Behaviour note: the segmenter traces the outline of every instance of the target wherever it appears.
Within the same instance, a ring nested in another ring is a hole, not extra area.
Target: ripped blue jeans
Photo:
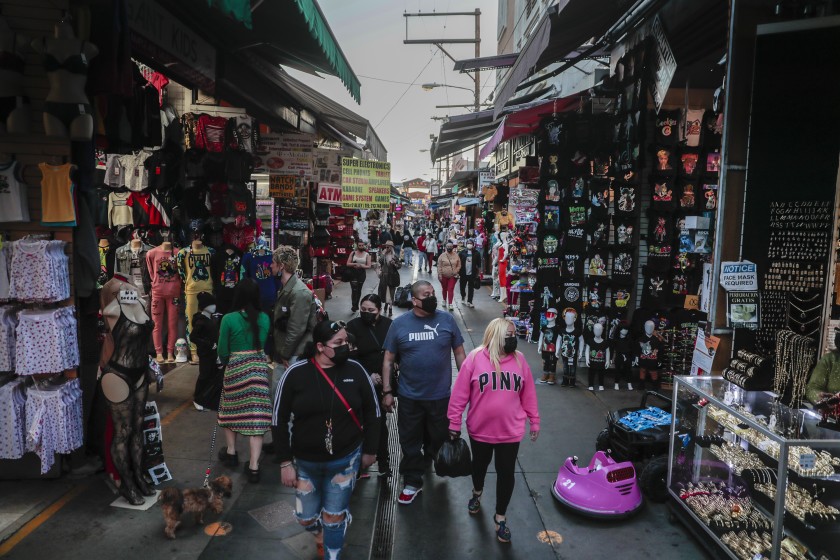
[[[361,446],[348,455],[328,462],[316,462],[296,459],[298,482],[296,488],[296,516],[300,523],[315,521],[309,525],[305,525],[306,530],[314,534],[323,530],[323,540],[326,560],[339,560],[344,542],[347,525],[352,519],[348,508],[361,460]],[[322,519],[322,514],[345,516],[339,523],[329,523]]]

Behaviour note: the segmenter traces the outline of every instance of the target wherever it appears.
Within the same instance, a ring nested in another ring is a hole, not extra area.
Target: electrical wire
[[[434,52],[428,61],[414,79],[408,86],[396,101],[389,109],[382,118],[376,125],[375,128],[379,128],[379,127],[390,114],[408,92],[416,83],[422,74],[428,67],[435,58],[435,54]]]

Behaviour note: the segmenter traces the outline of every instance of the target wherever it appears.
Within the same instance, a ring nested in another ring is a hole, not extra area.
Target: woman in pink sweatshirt
[[[450,438],[459,437],[463,414],[468,404],[467,427],[473,459],[472,465],[473,494],[467,505],[470,514],[478,514],[488,465],[494,454],[497,477],[495,522],[498,541],[509,544],[512,534],[506,524],[505,512],[512,496],[515,480],[514,471],[519,446],[525,431],[525,419],[530,420],[530,441],[535,441],[539,433],[539,415],[533,375],[523,355],[516,351],[517,339],[513,322],[502,317],[491,321],[485,331],[482,345],[470,353],[462,365],[451,393],[448,410]]]

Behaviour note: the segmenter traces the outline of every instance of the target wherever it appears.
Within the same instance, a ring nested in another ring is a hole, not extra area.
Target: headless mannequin
[[[491,295],[492,298],[498,299],[501,295],[501,288],[500,284],[499,271],[500,249],[502,246],[501,240],[498,236],[498,224],[496,227],[496,240],[491,249],[492,269],[493,289]]]
[[[598,390],[604,391],[604,376],[606,367],[610,362],[610,350],[603,337],[604,327],[600,322],[593,325],[593,335],[591,341],[587,342],[585,348],[585,353],[586,364],[589,369],[589,390],[594,390],[594,380],[597,374],[598,380]]]
[[[25,97],[23,65],[24,57],[29,41],[26,36],[14,32],[5,20],[0,16],[0,53],[12,61],[0,68],[0,133],[27,134],[30,128],[30,114],[28,101]]]
[[[122,276],[116,275],[103,288],[100,295],[101,311],[109,333],[104,344],[100,364],[102,372],[101,387],[110,407],[114,426],[114,434],[110,450],[112,459],[121,479],[120,493],[132,506],[144,503],[143,496],[151,496],[155,493],[144,478],[142,465],[143,443],[143,422],[148,389],[146,372],[149,357],[145,355],[145,367],[140,375],[126,378],[124,365],[128,361],[133,361],[139,371],[144,356],[131,351],[137,348],[137,340],[129,334],[137,331],[146,332],[150,320],[137,289]],[[134,324],[134,331],[124,331],[120,324]]]
[[[539,381],[553,386],[556,382],[556,370],[558,358],[557,353],[557,349],[559,333],[559,328],[556,321],[558,311],[554,308],[548,308],[545,313],[546,325],[540,329],[537,351],[540,353],[543,361],[543,378]]]
[[[155,323],[155,331],[153,336],[156,353],[156,362],[161,363],[175,363],[175,354],[174,349],[178,334],[177,324],[178,320],[178,300],[180,299],[181,283],[175,267],[175,258],[176,254],[170,241],[163,241],[156,251],[149,251],[146,255],[148,271],[153,280],[151,291],[151,310]],[[170,265],[161,260],[156,266],[154,260],[156,253],[162,253],[171,258]],[[163,335],[164,327],[167,331],[166,358],[164,354]],[[161,276],[166,277],[166,282],[160,282]]]
[[[623,382],[627,383],[627,389],[633,391],[633,386],[630,382],[630,378],[633,359],[633,342],[629,334],[629,328],[626,326],[620,326],[618,338],[615,342],[615,354],[614,358],[616,367],[616,371],[615,390],[619,390],[619,384]]]
[[[576,375],[577,361],[579,354],[579,341],[581,334],[576,325],[577,319],[577,313],[572,309],[567,309],[564,313],[564,319],[565,327],[561,332],[560,340],[557,346],[557,357],[563,360],[564,368],[563,380],[561,386],[566,387],[576,387]]]
[[[92,110],[85,90],[87,78],[87,64],[100,52],[93,44],[77,39],[70,22],[62,21],[55,25],[54,39],[46,37],[32,41],[32,47],[35,51],[53,59],[60,65],[64,65],[71,61],[80,63],[74,65],[78,71],[71,72],[64,67],[53,69],[48,68],[47,75],[50,86],[50,90],[47,96],[43,118],[47,136],[69,138],[75,141],[83,141],[92,139],[94,128]]]
[[[193,293],[185,293],[185,308],[188,327],[188,332],[192,332],[192,317],[199,311],[197,297],[199,292],[204,291],[212,293],[213,289],[211,284],[206,289],[194,291]],[[191,244],[192,252],[205,251],[205,246],[202,240],[199,238],[193,240]],[[199,361],[196,345],[190,341],[190,352],[192,357],[191,364],[198,365]],[[207,269],[207,280],[213,277],[210,268],[210,255],[207,255],[206,265]],[[186,277],[185,271],[182,271],[182,277]]]
[[[644,325],[644,334],[639,337],[635,346],[636,353],[635,362],[640,368],[639,373],[641,386],[644,390],[645,382],[648,377],[654,385],[658,385],[658,353],[660,342],[659,337],[655,331],[655,325],[653,321],[647,320]]]

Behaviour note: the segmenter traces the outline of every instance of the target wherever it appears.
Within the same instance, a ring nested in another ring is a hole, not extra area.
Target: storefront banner
[[[192,30],[154,0],[127,0],[127,7],[132,47],[138,54],[152,59],[172,73],[189,81],[191,85],[199,86],[209,91],[214,91],[216,78],[216,49],[196,34]]]
[[[314,136],[307,134],[285,135],[269,133],[261,136],[260,144],[254,156],[254,173],[268,173],[282,175],[292,175],[302,177],[306,180],[311,180],[313,173],[313,148]]]
[[[342,193],[342,207],[351,209],[372,210],[388,210],[390,206],[390,182],[391,164],[387,162],[372,161],[344,157],[342,161],[341,181]]]
[[[341,185],[337,184],[319,183],[317,194],[317,203],[338,206],[342,206],[342,189]]]
[[[489,170],[480,170],[478,174],[479,181],[478,182],[478,192],[482,192],[483,188],[489,185],[493,182],[494,178],[494,171],[487,169]]]
[[[337,185],[341,183],[341,158],[350,156],[351,152],[347,150],[337,150],[315,149],[313,153],[313,180],[320,183],[327,183]]]
[[[758,330],[760,326],[760,296],[758,291],[732,291],[727,293],[727,326],[735,328],[754,330]]]
[[[269,177],[269,194],[271,198],[292,199],[295,197],[296,189],[300,180],[299,178],[291,175],[271,174]]]
[[[746,260],[741,262],[726,261],[722,262],[720,284],[727,292],[732,291],[753,291],[758,290],[757,272],[757,268],[756,264]]]
[[[677,64],[662,25],[660,18],[657,16],[651,24],[650,33],[654,40],[656,46],[653,63],[654,78],[651,83],[651,93],[654,101],[656,113],[658,114],[675,73]]]

